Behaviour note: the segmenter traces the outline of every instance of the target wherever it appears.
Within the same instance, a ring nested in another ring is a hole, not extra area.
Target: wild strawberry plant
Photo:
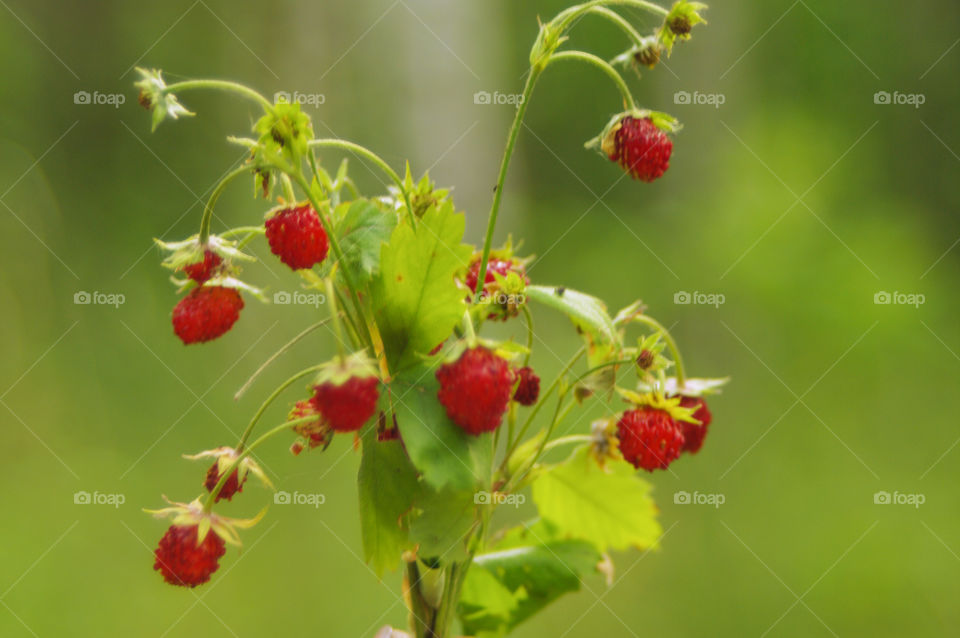
[[[668,114],[638,108],[625,80],[613,65],[588,52],[565,48],[571,30],[585,15],[601,16],[623,30],[631,47],[613,62],[631,68],[652,68],[701,21],[702,4],[681,0],[668,10],[642,0],[594,0],[568,8],[540,27],[500,170],[482,248],[464,244],[465,217],[457,212],[447,190],[436,188],[427,174],[415,182],[408,165],[404,179],[372,151],[346,140],[314,138],[310,119],[296,103],[272,103],[250,88],[222,80],[195,80],[167,84],[158,70],[140,70],[140,103],[153,113],[153,126],[191,114],[177,96],[198,89],[219,89],[253,101],[262,111],[251,136],[228,139],[250,150],[248,159],[218,184],[204,209],[198,234],[177,243],[160,243],[182,297],[173,312],[174,333],[186,344],[202,343],[227,334],[245,307],[244,296],[266,301],[263,291],[240,278],[242,265],[255,259],[243,249],[263,237],[272,253],[299,276],[304,287],[325,293],[329,316],[304,330],[290,345],[326,322],[337,336],[337,357],[297,372],[265,398],[235,445],[218,447],[189,457],[211,462],[203,478],[205,495],[152,512],[173,520],[155,553],[155,569],[171,584],[192,587],[209,581],[229,545],[240,545],[239,531],[258,523],[265,511],[248,520],[218,515],[217,502],[240,496],[251,475],[273,487],[250,453],[277,436],[288,441],[294,454],[329,446],[336,435],[352,437],[361,456],[358,483],[363,555],[378,575],[401,568],[412,634],[419,638],[448,636],[457,616],[466,635],[502,636],[564,593],[577,590],[584,575],[612,569],[609,551],[653,547],[661,533],[649,485],[635,471],[665,469],[683,453],[698,452],[712,420],[704,397],[718,390],[725,380],[687,378],[675,340],[637,301],[611,316],[602,301],[588,294],[532,278],[513,245],[492,246],[506,173],[536,83],[543,73],[561,61],[586,62],[606,74],[622,95],[622,108],[587,146],[596,149],[637,180],[654,181],[668,169],[678,122]],[[534,315],[542,309],[567,314],[582,346],[546,385],[528,363],[534,343]],[[212,233],[213,212],[220,194],[237,179],[253,177],[256,194],[278,203],[254,224]],[[317,155],[345,151],[374,163],[393,183],[387,193],[361,196],[343,161],[332,174]],[[588,431],[558,436],[562,422],[589,401],[608,403],[617,394],[628,406],[592,423]],[[498,530],[494,510],[528,488],[538,511],[534,521]],[[303,386],[285,421],[256,435],[261,417],[289,388]],[[643,9],[663,18],[654,33],[645,36],[611,7]],[[516,327],[513,338],[495,341],[481,335],[489,321]],[[547,452],[568,447],[567,458]]]

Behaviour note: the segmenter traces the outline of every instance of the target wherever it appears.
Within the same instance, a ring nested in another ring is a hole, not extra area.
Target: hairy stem
[[[266,98],[256,91],[248,87],[241,84],[229,81],[206,79],[199,79],[197,80],[188,80],[168,85],[164,90],[165,93],[181,93],[188,90],[201,89],[210,89],[231,92],[255,101],[268,113],[273,112],[273,104],[269,102]]]
[[[564,51],[555,53],[548,58],[547,65],[551,64],[556,61],[569,60],[578,60],[593,65],[605,73],[615,83],[623,98],[625,105],[630,109],[636,109],[636,104],[628,86],[622,76],[606,61],[592,54],[581,51]]]

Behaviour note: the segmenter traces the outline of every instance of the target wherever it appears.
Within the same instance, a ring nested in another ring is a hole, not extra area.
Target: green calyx
[[[365,350],[360,350],[349,355],[336,358],[324,364],[320,371],[314,379],[312,386],[330,383],[337,386],[342,385],[353,378],[379,378],[377,367],[373,361],[367,355]]]
[[[162,72],[157,69],[144,69],[139,67],[135,69],[140,75],[142,79],[134,84],[140,91],[138,100],[141,105],[152,112],[152,132],[156,129],[165,118],[176,119],[182,116],[191,116],[196,115],[180,104],[176,96],[167,92],[167,86],[162,77]]]
[[[699,2],[689,2],[685,0],[678,0],[674,4],[657,33],[659,39],[669,56],[672,52],[673,45],[679,40],[690,40],[692,27],[699,23],[707,24],[706,20],[701,16],[699,12],[707,9],[707,5]]]
[[[589,140],[584,144],[584,148],[596,150],[608,157],[615,156],[615,137],[625,118],[630,117],[637,119],[648,119],[659,129],[667,133],[674,133],[679,131],[682,127],[678,120],[667,113],[645,109],[630,109],[613,116],[599,135]]]

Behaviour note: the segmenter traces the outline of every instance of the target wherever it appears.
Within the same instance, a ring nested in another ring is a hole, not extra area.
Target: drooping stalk
[[[265,361],[247,380],[234,395],[234,400],[239,400],[247,390],[266,368],[298,342],[312,332],[327,323],[330,319],[325,319],[311,325],[302,331],[285,344]]]
[[[254,101],[264,108],[265,112],[269,113],[273,112],[274,105],[258,92],[244,85],[234,82],[221,80],[205,79],[197,79],[178,82],[165,87],[164,92],[170,94],[181,93],[185,91],[199,89],[210,89],[224,91],[234,93]]]
[[[592,54],[581,51],[563,51],[554,54],[549,57],[547,64],[551,64],[556,61],[569,60],[577,60],[590,64],[604,72],[615,83],[623,98],[625,105],[630,109],[636,109],[636,104],[628,86],[622,76],[609,63],[598,57]]]
[[[232,180],[254,169],[255,167],[244,165],[235,169],[222,178],[217,185],[205,204],[201,220],[199,235],[199,242],[201,246],[205,246],[209,238],[213,212],[215,206],[218,200],[226,188]]]
[[[299,379],[309,375],[320,370],[322,366],[317,365],[302,370],[286,380],[271,393],[256,412],[242,434],[237,449],[238,451],[243,449],[246,442],[260,418],[266,410],[276,399],[282,392]]]

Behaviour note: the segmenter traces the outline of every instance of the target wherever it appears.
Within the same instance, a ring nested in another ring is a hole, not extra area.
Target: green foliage
[[[476,527],[477,511],[473,491],[457,491],[448,488],[437,492],[423,483],[415,505],[415,515],[410,524],[410,535],[412,542],[418,546],[418,556],[444,564],[461,561],[467,558],[467,542],[469,534]]]
[[[422,364],[399,375],[391,385],[391,404],[407,453],[427,484],[438,490],[447,487],[459,490],[471,490],[488,482],[491,464],[492,445],[490,435],[471,436],[451,421],[436,396],[439,386],[432,369]]]
[[[503,635],[562,595],[579,590],[583,578],[595,570],[602,557],[598,549],[586,541],[559,539],[549,525],[541,522],[531,527],[514,528],[490,551],[476,555],[465,582],[459,609],[465,632],[470,635]]]
[[[352,202],[342,204],[337,210],[335,231],[339,239],[344,258],[340,262],[342,267],[349,270],[353,281],[362,288],[370,281],[379,268],[382,247],[389,239],[397,223],[396,215],[385,211],[369,200],[359,199]]]
[[[537,476],[532,485],[533,497],[541,516],[556,527],[561,537],[585,540],[597,546],[600,550],[653,547],[663,532],[656,518],[657,509],[650,495],[651,486],[638,476],[633,467],[623,460],[608,460],[603,468],[589,453],[589,446],[579,447],[565,462],[547,468]]]
[[[389,242],[382,249],[379,277],[373,281],[372,292],[375,316],[383,338],[391,370],[397,373],[419,362],[419,357],[447,339],[463,316],[465,309],[465,292],[454,282],[454,274],[466,264],[473,249],[461,243],[465,224],[463,215],[455,213],[452,202],[446,201],[438,207],[432,207],[426,212],[415,230],[405,223],[399,224],[393,232]]]
[[[378,441],[375,428],[369,426],[363,436],[362,457],[358,477],[359,506],[364,556],[378,576],[398,565],[401,554],[411,546],[408,536],[409,529],[406,517],[418,492],[417,474],[399,441]]]

